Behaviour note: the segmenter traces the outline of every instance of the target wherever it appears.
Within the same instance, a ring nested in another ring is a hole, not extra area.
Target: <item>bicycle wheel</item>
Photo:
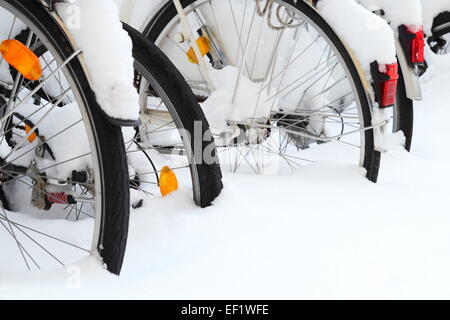
[[[268,174],[288,172],[310,163],[333,160],[357,164],[366,168],[368,179],[375,182],[378,176],[380,153],[374,149],[374,135],[372,117],[369,96],[350,56],[345,47],[331,28],[310,5],[302,1],[269,1],[264,9],[261,1],[236,0],[224,1],[185,0],[181,2],[210,72],[215,91],[211,89],[188,40],[190,36],[182,29],[173,3],[169,1],[153,18],[145,29],[144,34],[157,44],[183,74],[202,106],[215,136],[222,167],[232,172],[252,172],[258,174]]]
[[[0,274],[19,272],[26,269],[35,270],[49,269],[73,263],[89,255],[98,253],[110,272],[118,274],[121,268],[126,244],[129,214],[129,197],[128,174],[123,139],[120,128],[109,123],[100,109],[79,60],[80,51],[74,51],[64,33],[43,8],[35,1],[0,0],[0,36],[2,56],[0,64],[1,120],[0,155],[0,198],[1,202],[0,219],[0,240],[2,247],[0,258]],[[33,78],[25,71],[23,61],[17,64],[17,51],[33,61]],[[45,49],[37,55],[38,48]]]
[[[135,60],[135,84],[140,96],[142,126],[129,131],[125,138],[127,155],[132,168],[131,186],[146,196],[160,193],[161,186],[160,177],[164,174],[162,168],[169,168],[176,176],[178,189],[192,190],[194,202],[199,206],[206,207],[217,197],[222,189],[222,176],[216,153],[214,141],[207,122],[201,109],[191,91],[181,75],[162,52],[139,32],[127,25],[123,26],[133,40],[133,56]]]

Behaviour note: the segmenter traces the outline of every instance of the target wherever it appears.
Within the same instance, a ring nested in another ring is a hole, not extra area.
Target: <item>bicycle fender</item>
[[[107,121],[117,126],[127,127],[131,127],[140,126],[141,122],[138,116],[127,118],[123,117],[116,117],[113,115],[106,112],[99,102],[100,107],[100,111]],[[49,11],[49,13],[59,26],[64,33],[71,44],[73,49],[78,47],[76,40],[73,37],[69,28],[65,23],[63,19],[59,15],[57,10],[52,10],[54,11]],[[83,56],[82,52],[79,57],[79,61],[87,78],[91,88],[95,89],[93,81],[92,74],[89,69]],[[73,0],[61,0],[63,1],[56,0],[54,4],[63,4],[70,5]],[[128,106],[123,105],[123,108],[127,108]],[[132,83],[129,84],[132,86]]]

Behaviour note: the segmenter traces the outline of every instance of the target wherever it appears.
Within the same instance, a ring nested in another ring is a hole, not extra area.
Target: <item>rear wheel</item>
[[[288,172],[313,162],[334,160],[363,166],[367,171],[367,176],[372,182],[377,180],[380,158],[380,153],[374,149],[374,128],[385,123],[373,123],[369,95],[347,50],[331,28],[312,7],[302,1],[295,2],[278,0],[266,2],[270,5],[263,8],[265,1],[229,0],[186,0],[181,2],[192,28],[192,33],[202,49],[213,86],[208,81],[208,77],[201,68],[193,51],[189,33],[182,28],[173,3],[169,2],[157,13],[143,32],[174,62],[192,88],[207,117],[214,135],[223,169],[233,172],[248,172],[258,174],[270,174]]]
[[[450,11],[444,11],[434,18],[432,29],[432,35],[428,39],[428,44],[434,53],[442,55],[450,53]]]

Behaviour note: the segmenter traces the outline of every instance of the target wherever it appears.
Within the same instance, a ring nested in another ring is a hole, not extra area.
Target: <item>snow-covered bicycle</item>
[[[449,52],[450,16],[450,4],[444,0],[399,0],[395,1],[375,0],[357,0],[365,7],[384,18],[389,24],[395,33],[397,54],[399,69],[399,78],[396,103],[398,107],[394,107],[393,122],[393,132],[402,131],[405,136],[405,148],[409,151],[411,147],[413,136],[414,112],[413,107],[414,101],[422,100],[422,92],[419,77],[425,73],[428,66],[425,47],[427,42],[432,51],[437,54],[444,54]]]
[[[1,123],[0,146],[0,240],[1,244],[0,273],[13,272],[24,269],[44,269],[73,262],[92,252],[98,252],[110,271],[118,273],[121,267],[127,237],[129,205],[129,192],[126,156],[120,127],[109,122],[98,104],[81,59],[82,51],[74,49],[66,34],[62,23],[58,23],[56,14],[37,1],[25,0],[20,1],[0,0],[0,52],[0,113]]]
[[[388,58],[379,57],[375,96],[370,77],[370,65],[377,57],[367,63],[357,58],[358,52],[345,44],[315,6],[317,1],[205,0],[166,0],[157,5],[145,21],[142,30],[147,37],[158,45],[185,77],[206,115],[216,140],[222,168],[234,172],[252,172],[258,174],[288,173],[303,165],[332,160],[356,164],[366,169],[368,179],[376,182],[380,161],[380,152],[384,151],[383,138],[387,120],[382,109],[394,105],[397,77],[394,48]],[[368,15],[349,3],[348,7],[363,20]],[[384,43],[393,44],[393,37],[388,33]],[[131,6],[137,1],[125,1],[124,5]]]
[[[109,23],[97,20],[106,18],[99,0],[92,9],[87,1],[79,1],[80,8],[64,1],[0,0],[0,39],[1,43],[0,82],[1,129],[0,146],[0,240],[2,247],[0,258],[0,274],[28,269],[32,270],[45,269],[72,263],[90,254],[99,254],[110,272],[120,273],[126,245],[130,204],[130,187],[140,191],[139,196],[160,192],[168,193],[183,185],[185,177],[187,188],[193,187],[194,200],[198,205],[207,206],[218,194],[222,188],[220,169],[216,162],[207,164],[194,159],[194,125],[203,139],[197,147],[202,153],[208,146],[211,157],[215,157],[214,145],[208,137],[208,125],[200,108],[182,77],[158,49],[137,31],[126,25],[122,27],[117,14],[111,14]],[[68,30],[72,13],[80,11],[83,27],[73,30]],[[170,145],[157,142],[157,136],[162,132],[173,139]],[[96,23],[96,37],[85,33],[91,29],[91,22]],[[110,52],[114,49],[123,50],[123,58]],[[115,42],[103,37],[113,33]],[[109,9],[110,2],[103,1],[104,8]],[[165,111],[163,119],[158,116],[161,110]],[[96,54],[100,54],[103,60],[94,59]],[[134,78],[131,48],[134,61]],[[130,126],[121,130],[120,125]]]

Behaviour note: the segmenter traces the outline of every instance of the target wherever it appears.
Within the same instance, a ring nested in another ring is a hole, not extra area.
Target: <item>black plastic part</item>
[[[432,29],[432,34],[427,41],[432,51],[437,54],[447,46],[448,42],[444,37],[445,35],[450,33],[450,11],[444,11],[434,18]]]
[[[135,209],[141,208],[143,205],[143,199],[141,199],[136,202],[137,203],[132,204],[132,208]]]
[[[391,106],[383,106],[381,105],[382,97],[382,84],[385,82],[390,80],[390,77],[386,74],[380,72],[379,69],[379,65],[377,61],[375,61],[371,63],[370,67],[373,80],[373,84],[372,84],[375,94],[375,98],[376,102],[380,105],[380,108],[386,108]]]
[[[10,211],[9,201],[7,199],[4,191],[2,186],[0,184],[0,201],[2,206],[4,210]]]
[[[88,181],[88,175],[86,171],[74,171],[76,170],[72,171],[72,182],[75,183],[87,183]]]
[[[412,40],[416,37],[415,35],[408,32],[407,27],[404,25],[400,25],[398,28],[399,34],[399,38],[403,51],[407,58],[408,63],[412,66],[412,59],[410,49]]]
[[[450,11],[446,11],[439,14],[439,15],[435,17],[433,22],[432,31],[433,37],[438,38],[439,38],[450,32],[450,25],[448,27],[444,27],[440,28],[446,24],[450,24],[450,15]]]
[[[73,196],[72,195],[68,195],[67,198],[69,206],[70,205],[76,204],[77,203]]]

